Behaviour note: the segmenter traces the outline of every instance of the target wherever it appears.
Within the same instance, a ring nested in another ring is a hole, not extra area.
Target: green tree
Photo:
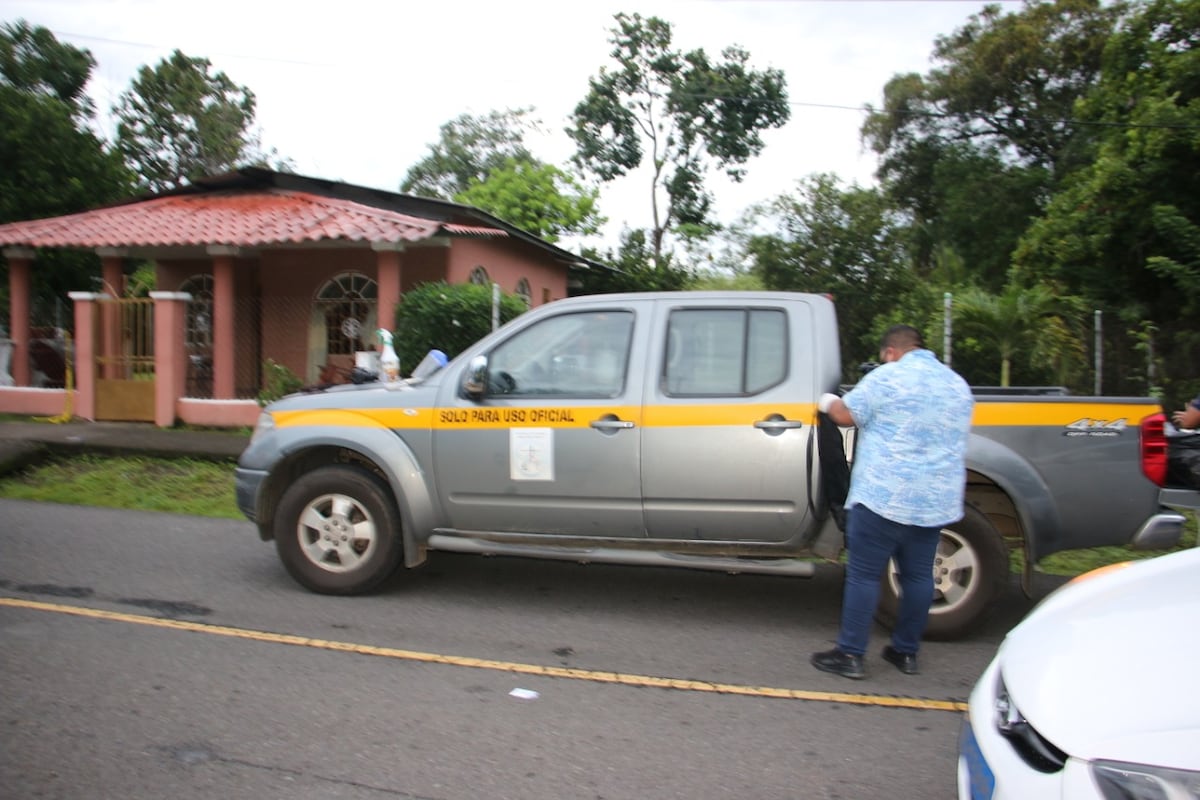
[[[1200,357],[1200,237],[1200,199],[1195,190],[1195,176],[1200,173],[1200,48],[1200,0],[1156,0],[1138,5],[1107,43],[1099,83],[1077,107],[1077,117],[1093,126],[1099,143],[1094,160],[1071,175],[1024,237],[1013,259],[1024,281],[1054,281],[1118,318],[1126,329],[1156,331],[1155,352],[1165,365],[1168,393],[1172,381],[1193,378]],[[1105,374],[1116,376],[1118,392],[1145,390],[1125,377],[1143,374],[1137,341],[1107,341]]]
[[[907,75],[895,77],[886,88],[884,109],[869,116],[864,125],[863,134],[875,150],[885,156],[885,169],[898,169],[906,151],[922,141],[971,142],[987,151],[1008,151],[1021,163],[1043,167],[1052,174],[1061,176],[1086,159],[1089,150],[1080,148],[1079,127],[1073,123],[1075,103],[1090,91],[1100,73],[1104,47],[1127,6],[1123,2],[1103,3],[1098,0],[1026,0],[1020,11],[1006,14],[998,4],[987,5],[954,33],[936,39],[932,58],[937,65],[927,76]]]
[[[90,52],[58,41],[51,31],[43,27],[31,27],[23,20],[0,27],[0,83],[26,94],[53,98],[68,106],[77,119],[90,119],[94,113],[91,103],[85,92],[86,85],[96,64]]]
[[[1098,0],[1028,0],[1017,13],[1004,13],[999,5],[988,5],[954,33],[937,38],[932,56],[935,66],[927,75],[897,75],[885,86],[883,108],[870,114],[862,127],[863,140],[880,156],[879,178],[893,200],[913,216],[913,253],[919,270],[928,271],[935,254],[951,247],[965,260],[983,286],[996,291],[1005,283],[1008,262],[1031,217],[1037,216],[1060,181],[1089,160],[1094,149],[1093,129],[1075,123],[1075,104],[1089,92],[1099,77],[1104,46],[1126,7],[1122,2],[1101,4]]]
[[[595,234],[605,221],[598,209],[598,189],[586,187],[564,170],[536,159],[524,143],[525,133],[537,127],[537,123],[529,118],[532,109],[494,111],[482,116],[464,114],[441,126],[439,141],[429,146],[429,154],[410,168],[400,187],[401,192],[456,201],[482,209],[548,241],[558,241],[562,236]]]
[[[573,177],[559,168],[533,160],[518,160],[510,157],[501,165],[491,170],[486,178],[472,184],[453,198],[458,202],[477,207],[549,242],[557,242],[562,236],[596,234],[605,220],[598,211],[598,189],[584,187]]]
[[[95,62],[89,52],[58,41],[49,30],[20,22],[0,27],[0,165],[0,222],[59,216],[116,201],[132,191],[131,178],[120,159],[89,127],[94,113],[83,92]],[[63,300],[68,291],[93,289],[91,278],[100,271],[95,254],[53,250],[39,252],[33,278],[35,324],[48,324],[49,308]],[[7,264],[0,279],[0,310],[7,312]]]
[[[667,268],[660,269],[655,267],[652,252],[647,242],[644,230],[626,228],[621,232],[618,248],[614,251],[610,249],[602,252],[588,248],[584,249],[582,255],[592,261],[610,265],[609,270],[590,269],[576,274],[580,286],[572,288],[572,294],[577,295],[648,291],[677,291],[687,288],[691,282],[691,276],[686,270]]]
[[[252,126],[255,118],[256,98],[248,88],[236,84],[223,72],[214,72],[208,59],[189,57],[177,50],[153,68],[143,66],[114,111],[118,120],[117,145],[130,167],[137,172],[144,186],[151,191],[163,191],[181,187],[201,177],[252,164],[265,164],[268,159]]]
[[[955,337],[963,335],[974,337],[997,358],[999,386],[1010,387],[1014,360],[1024,356],[1028,366],[1058,384],[1070,384],[1077,376],[1086,360],[1086,350],[1078,323],[1085,306],[1079,298],[1061,295],[1051,288],[1042,284],[1026,287],[1011,282],[998,295],[973,287],[954,295],[953,315]]]
[[[429,146],[429,153],[409,169],[399,188],[401,192],[449,200],[477,184],[484,182],[492,172],[503,167],[511,160],[521,163],[537,162],[523,141],[526,131],[536,126],[536,122],[530,119],[531,107],[492,112],[480,116],[464,114],[442,125],[438,141]]]
[[[746,246],[754,272],[768,289],[832,294],[837,305],[843,360],[848,370],[855,363],[875,357],[878,342],[872,320],[897,302],[912,282],[903,238],[904,224],[878,190],[854,186],[843,189],[835,175],[822,174],[800,181],[796,193],[782,195],[758,211],[758,228],[774,225],[775,231],[751,236]]]
[[[575,164],[607,183],[645,165],[650,172],[651,248],[655,268],[666,267],[664,236],[673,232],[701,234],[711,229],[711,195],[704,187],[704,177],[713,166],[724,170],[733,181],[742,180],[748,160],[763,150],[762,131],[784,125],[790,116],[784,74],[775,68],[757,72],[748,66],[749,54],[737,46],[727,47],[717,61],[700,49],[684,53],[672,48],[671,25],[657,17],[617,14],[611,40],[616,69],[603,68],[589,80],[589,92],[574,110],[567,131],[576,144]]]

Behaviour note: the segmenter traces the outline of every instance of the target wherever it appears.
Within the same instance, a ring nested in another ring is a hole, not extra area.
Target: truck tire
[[[377,477],[364,470],[349,466],[330,466],[315,470],[301,477],[284,492],[275,515],[273,530],[277,551],[288,573],[304,587],[322,594],[349,595],[370,591],[391,574],[400,562],[403,550],[397,513],[386,485]]]
[[[991,609],[1008,584],[1010,570],[1007,548],[1001,536],[984,514],[968,505],[962,520],[947,526],[943,529],[933,567],[935,590],[924,638],[932,640],[951,640],[961,638],[973,629]],[[895,563],[891,560],[882,580],[879,608],[875,617],[889,629],[895,622],[899,605],[899,588]]]

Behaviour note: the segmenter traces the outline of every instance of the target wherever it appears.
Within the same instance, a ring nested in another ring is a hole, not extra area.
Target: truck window
[[[516,334],[499,345],[489,356],[489,382],[495,388],[492,392],[512,396],[617,397],[624,391],[633,326],[633,313],[621,311],[601,311],[559,315],[546,319]]]
[[[788,344],[786,316],[780,309],[683,309],[671,312],[667,336],[667,354],[662,381],[664,393],[674,396],[747,396],[761,392],[781,382],[786,376]]]

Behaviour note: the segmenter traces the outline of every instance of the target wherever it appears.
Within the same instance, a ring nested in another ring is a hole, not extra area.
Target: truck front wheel
[[[322,467],[302,476],[284,492],[275,515],[273,534],[279,556],[290,575],[303,586],[318,593],[345,595],[368,592],[394,571],[401,559],[402,545],[397,515],[386,487],[379,478],[361,469],[347,466]]]
[[[962,520],[947,526],[942,531],[933,567],[934,581],[934,594],[924,638],[947,640],[960,638],[973,629],[1003,592],[1009,580],[1009,563],[1007,549],[1002,538],[983,513],[967,506]],[[894,624],[899,606],[899,584],[895,562],[891,561],[883,579],[877,619],[889,628]]]

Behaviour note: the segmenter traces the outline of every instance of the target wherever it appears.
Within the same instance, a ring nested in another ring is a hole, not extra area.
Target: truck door
[[[635,351],[644,359],[644,341],[651,305],[641,304],[586,309],[545,316],[517,331],[488,350],[488,389],[485,397],[477,401],[454,394],[436,412],[433,437],[438,492],[452,528],[462,530],[557,534],[569,536],[645,537],[641,500],[640,456],[642,369],[631,370]]]
[[[745,305],[714,298],[661,309],[665,318],[665,338],[649,366],[642,436],[642,480],[647,531],[650,538],[779,543],[799,540],[806,533],[808,497],[806,457],[814,393],[806,333],[812,330],[809,308],[802,303]]]

